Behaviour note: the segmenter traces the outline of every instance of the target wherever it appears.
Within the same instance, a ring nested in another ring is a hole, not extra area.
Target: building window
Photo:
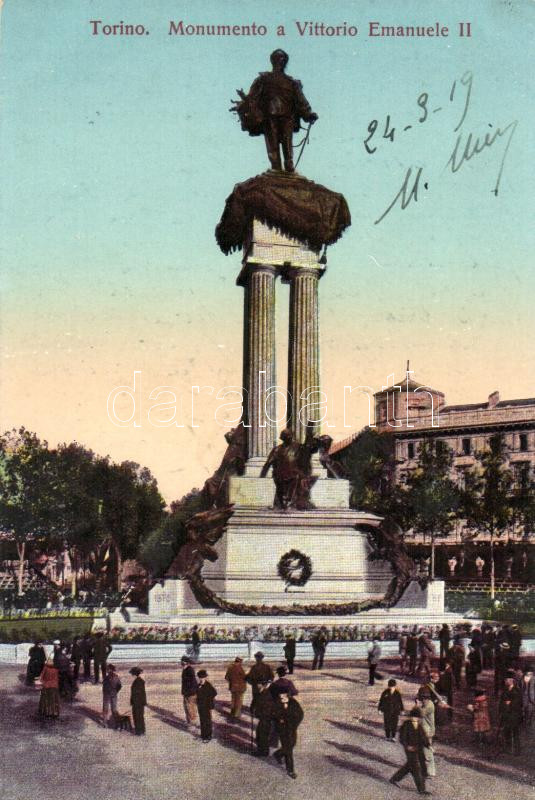
[[[530,479],[530,462],[517,462],[515,465],[515,480],[517,487],[521,489],[525,489],[528,487]]]
[[[415,456],[415,446],[413,442],[409,442],[411,443],[408,443],[408,458],[412,460]]]
[[[463,438],[462,441],[462,450],[464,455],[470,455],[471,453],[471,439],[469,438]]]
[[[520,434],[520,451],[524,452],[528,451],[528,438],[527,434]]]

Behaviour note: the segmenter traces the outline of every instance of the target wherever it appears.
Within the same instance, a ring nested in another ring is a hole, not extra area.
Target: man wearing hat
[[[145,683],[141,676],[143,670],[138,667],[133,667],[130,671],[131,675],[135,676],[131,686],[131,690],[130,703],[132,707],[132,712],[134,724],[135,735],[145,735],[144,709],[147,704],[146,695]]]
[[[191,659],[184,655],[181,659],[182,668],[181,685],[181,691],[183,698],[183,704],[187,724],[191,726],[195,724],[197,720],[197,693],[198,685],[194,670],[191,664]]]
[[[500,698],[498,709],[499,724],[503,731],[506,747],[511,754],[520,755],[520,727],[522,720],[522,695],[519,689],[515,685],[514,678],[508,676],[505,680],[505,687]]]
[[[494,685],[495,693],[499,692],[503,686],[504,680],[511,663],[510,646],[508,642],[502,641],[500,644],[495,656],[494,675]]]
[[[265,679],[259,683],[259,691],[256,698],[254,713],[258,720],[256,731],[256,743],[257,747],[256,756],[265,757],[269,756],[270,737],[274,715],[275,701],[270,691],[270,681]]]
[[[297,778],[294,768],[293,752],[297,739],[297,729],[303,720],[304,714],[302,709],[297,700],[286,693],[280,693],[274,704],[273,716],[275,723],[276,730],[280,740],[280,748],[274,752],[274,756],[279,763],[285,762],[287,772],[290,778]]]
[[[214,708],[214,703],[217,692],[213,685],[207,680],[208,675],[206,670],[202,669],[197,672],[198,683],[197,694],[197,705],[199,714],[201,737],[203,743],[208,743],[212,738],[213,729],[212,724],[212,711]]]
[[[243,659],[237,655],[234,661],[227,668],[224,679],[228,682],[229,690],[231,694],[231,708],[230,713],[233,718],[239,719],[241,716],[243,697],[246,690],[246,675],[242,665]]]
[[[284,647],[284,653],[287,664],[288,673],[293,674],[295,655],[296,657],[296,640],[294,634],[288,634],[286,637],[286,641]]]
[[[256,662],[250,669],[246,677],[246,681],[251,685],[252,689],[251,713],[254,714],[254,707],[256,698],[259,693],[262,681],[266,680],[271,682],[274,678],[274,674],[270,665],[264,662],[264,652],[258,651],[254,656]]]
[[[421,763],[423,758],[423,753],[424,747],[430,747],[430,742],[421,725],[421,712],[419,708],[414,708],[411,711],[408,719],[401,726],[399,738],[404,748],[406,757],[406,762],[390,779],[391,784],[396,785],[406,775],[410,773],[413,777],[415,783],[419,794],[429,795],[431,793],[425,789],[425,779],[422,773]]]
[[[526,664],[523,669],[523,676],[521,686],[522,695],[523,717],[524,724],[529,727],[532,723],[535,713],[535,682],[532,664]]]
[[[378,706],[378,710],[383,714],[385,731],[387,740],[394,741],[396,735],[399,717],[404,709],[402,697],[397,687],[397,683],[395,679],[389,679],[387,688],[381,694]]]
[[[276,669],[277,679],[270,685],[270,692],[273,698],[276,700],[278,695],[283,693],[287,694],[291,697],[294,697],[298,695],[298,691],[293,682],[289,678],[285,677],[288,674],[285,666],[281,665]]]

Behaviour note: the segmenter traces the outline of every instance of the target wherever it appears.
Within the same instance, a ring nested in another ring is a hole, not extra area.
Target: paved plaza
[[[1,680],[2,796],[5,800],[59,800],[165,800],[172,797],[187,800],[238,800],[261,797],[294,800],[336,800],[342,798],[377,800],[418,796],[410,775],[396,789],[387,780],[405,759],[400,744],[386,741],[376,703],[386,682],[367,687],[367,672],[363,665],[327,661],[322,672],[297,668],[294,678],[305,713],[295,754],[297,780],[291,780],[273,758],[259,759],[251,757],[249,715],[246,710],[241,721],[233,723],[228,719],[229,695],[224,678],[224,664],[207,664],[210,678],[218,690],[214,740],[207,745],[186,729],[180,694],[180,666],[145,665],[148,703],[146,737],[138,737],[104,728],[100,725],[101,687],[82,683],[76,702],[62,705],[61,719],[55,723],[42,723],[36,715],[40,690],[24,686],[22,667],[0,667]],[[488,798],[532,799],[535,782],[535,727],[523,736],[521,757],[501,754],[494,742],[482,753],[472,741],[466,691],[456,693],[453,725],[439,728],[436,743],[437,777],[426,782],[435,797],[465,800]],[[119,704],[120,711],[128,711],[130,677],[126,664],[118,667],[123,684]],[[399,681],[407,710],[419,684]],[[380,670],[385,677],[397,676],[393,661]]]

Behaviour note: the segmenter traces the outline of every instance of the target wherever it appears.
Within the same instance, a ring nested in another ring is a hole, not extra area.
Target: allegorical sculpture
[[[254,81],[248,94],[244,94],[243,90],[237,90],[241,100],[232,101],[236,107],[229,109],[239,115],[242,129],[252,136],[264,135],[269,159],[272,169],[282,171],[280,152],[281,147],[284,160],[284,169],[288,172],[294,172],[293,151],[293,133],[299,131],[301,120],[313,124],[319,117],[313,112],[303,93],[301,82],[284,73],[290,56],[279,48],[270,55],[272,71],[260,73],[259,77]]]
[[[275,446],[270,453],[261,472],[260,478],[266,477],[270,468],[273,467],[273,478],[275,485],[275,507],[283,510],[290,507],[300,510],[307,510],[313,508],[310,498],[310,491],[315,479],[312,475],[311,461],[312,455],[319,450],[319,443],[316,439],[309,436],[304,444],[296,441],[291,430],[287,428],[281,432],[280,437],[282,444]]]

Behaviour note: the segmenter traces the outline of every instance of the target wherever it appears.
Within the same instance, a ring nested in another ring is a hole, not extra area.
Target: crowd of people
[[[532,665],[520,659],[522,636],[516,625],[474,627],[470,632],[453,633],[445,623],[439,631],[437,648],[429,630],[407,627],[400,631],[398,671],[405,681],[416,681],[417,687],[412,695],[404,698],[395,678],[390,677],[376,707],[383,717],[386,740],[393,741],[398,737],[406,753],[406,762],[390,779],[394,785],[410,772],[419,793],[428,794],[425,781],[436,774],[433,744],[436,727],[451,723],[455,709],[470,712],[475,742],[484,749],[492,742],[501,743],[502,749],[516,755],[520,754],[522,728],[531,726],[535,715],[535,682]],[[37,641],[30,650],[26,678],[29,686],[39,680],[41,688],[38,711],[41,718],[54,720],[59,717],[61,700],[72,702],[83,681],[102,682],[102,724],[119,729],[127,728],[137,735],[145,734],[146,689],[140,666],[131,668],[130,703],[133,725],[129,714],[120,714],[117,703],[122,684],[114,664],[107,663],[113,648],[103,633],[74,638],[70,644],[54,641],[52,654],[47,658],[43,645]],[[279,763],[284,763],[288,776],[295,778],[294,749],[304,712],[297,698],[299,691],[290,676],[294,674],[296,653],[295,637],[288,635],[283,650],[286,662],[273,669],[260,650],[254,654],[254,663],[247,671],[240,655],[227,665],[224,677],[230,694],[229,722],[238,722],[242,716],[246,692],[250,689],[251,742],[256,756],[265,758],[272,754]],[[202,743],[209,743],[213,737],[212,713],[218,693],[205,669],[195,669],[201,649],[199,632],[195,626],[191,637],[192,645],[181,660],[181,692],[186,725],[193,732],[198,724]],[[377,638],[370,643],[367,658],[370,687],[385,678],[377,671],[382,658],[381,641]],[[328,643],[325,629],[319,629],[313,640],[313,670],[322,668]],[[481,682],[484,670],[494,670],[493,690],[497,711],[494,729],[491,720],[488,680]],[[460,706],[457,692],[464,691]],[[470,694],[470,702],[466,705],[466,689]],[[400,724],[400,720],[407,712],[409,717]]]

